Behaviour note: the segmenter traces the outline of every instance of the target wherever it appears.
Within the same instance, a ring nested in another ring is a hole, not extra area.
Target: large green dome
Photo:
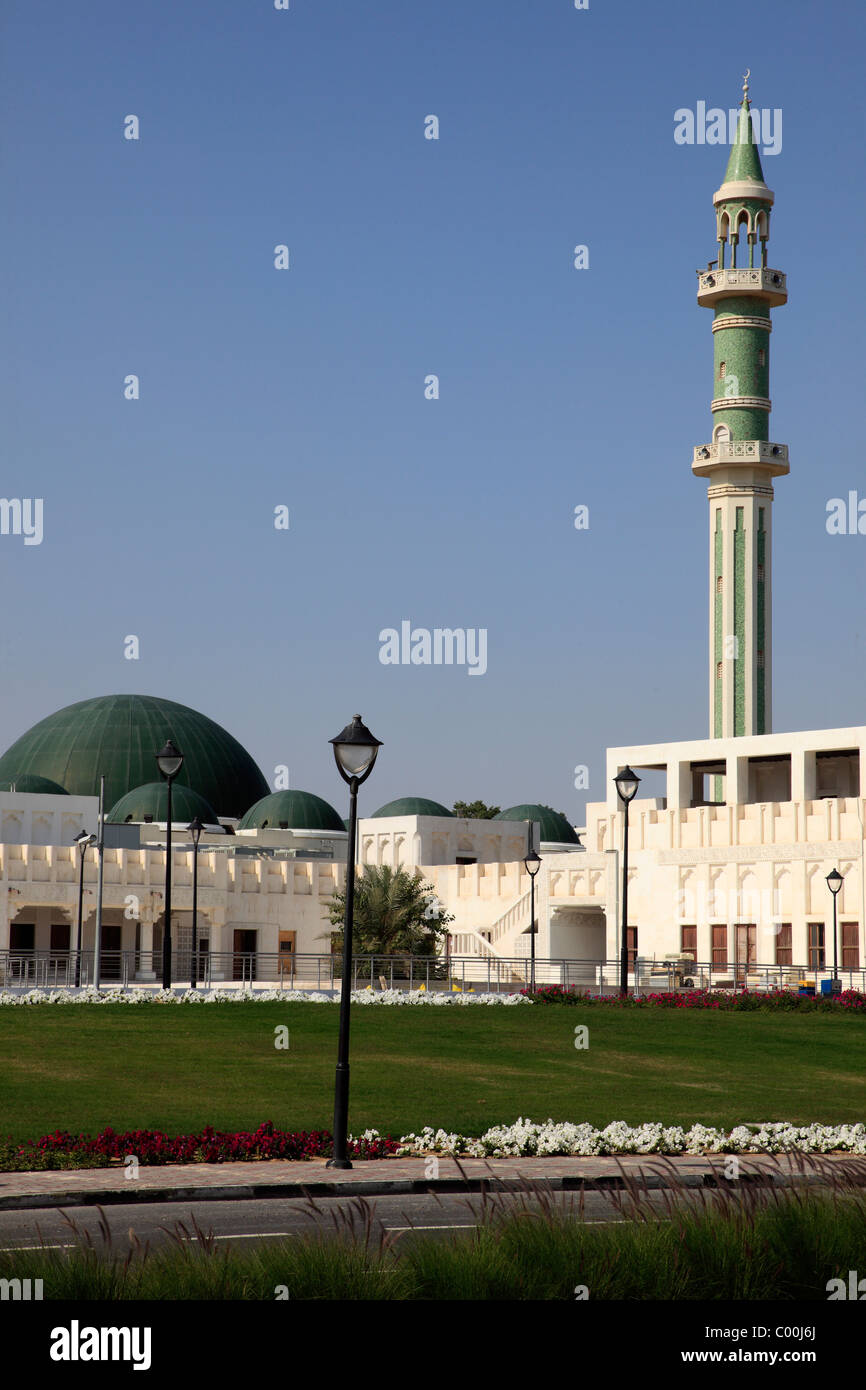
[[[166,821],[168,812],[168,800],[167,783],[163,781],[147,783],[127,793],[107,812],[106,819],[109,823],[144,823],[146,818],[159,823]],[[182,785],[172,784],[172,824],[189,824],[197,814],[205,825],[218,825],[218,817],[208,801],[191,788]]]
[[[373,818],[380,818],[404,816],[426,816],[454,818],[454,813],[441,804],[433,800],[415,797],[405,797],[390,802],[380,808],[373,814]]]
[[[497,821],[531,821],[539,823],[541,842],[580,845],[580,840],[573,827],[563,815],[549,807],[539,804],[523,804],[503,810],[493,819]]]
[[[266,781],[249,754],[227,731],[206,716],[176,702],[142,695],[114,695],[79,701],[38,722],[0,757],[0,780],[32,774],[60,783],[72,795],[98,795],[100,773],[106,777],[105,805],[112,806],[128,792],[159,777],[155,755],[169,738],[186,758],[174,786],[192,786],[221,816],[236,817],[268,791]]]
[[[25,774],[0,781],[0,791],[11,791],[19,793],[31,793],[61,795],[68,795],[66,789],[50,779],[32,774]]]
[[[238,830],[258,828],[310,830],[332,832],[344,832],[345,827],[342,819],[331,805],[313,793],[286,789],[265,796],[249,809],[239,822]]]

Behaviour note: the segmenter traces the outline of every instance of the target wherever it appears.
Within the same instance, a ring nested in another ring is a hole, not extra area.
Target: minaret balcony
[[[694,449],[692,468],[696,476],[709,477],[720,467],[740,466],[763,469],[771,476],[782,476],[790,471],[788,446],[760,440],[734,440],[704,444]]]
[[[771,268],[735,268],[699,270],[698,304],[711,308],[724,298],[733,295],[741,296],[748,295],[771,306],[784,305],[787,300],[786,275]]]

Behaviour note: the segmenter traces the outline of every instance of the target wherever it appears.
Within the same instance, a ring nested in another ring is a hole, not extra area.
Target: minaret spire
[[[748,79],[750,70],[747,69],[743,82],[743,95],[740,107],[737,128],[723,183],[749,181],[766,186],[764,179],[757,145],[755,141],[751,115],[751,106],[748,93],[749,89]]]
[[[769,368],[770,308],[787,302],[785,275],[767,266],[770,213],[775,197],[765,183],[751,117],[747,69],[736,132],[723,183],[715,195],[719,268],[699,272],[698,303],[714,310],[714,352],[713,433],[711,442],[693,450],[693,472],[708,479],[710,510],[710,734],[716,738],[771,732],[771,551],[772,479],[789,471],[787,446],[769,441]]]

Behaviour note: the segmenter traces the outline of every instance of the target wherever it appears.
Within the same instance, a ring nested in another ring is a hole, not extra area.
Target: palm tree
[[[355,882],[353,929],[353,951],[360,955],[392,955],[399,954],[429,956],[438,954],[442,940],[447,934],[447,924],[455,919],[436,900],[432,885],[425,883],[419,871],[409,872],[403,866],[364,866]],[[343,935],[342,928],[345,918],[345,890],[340,890],[324,907],[335,930],[323,935],[330,936],[333,951],[342,949]]]

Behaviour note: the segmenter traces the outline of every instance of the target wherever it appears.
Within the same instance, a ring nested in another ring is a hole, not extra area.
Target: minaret
[[[771,623],[772,478],[789,472],[787,446],[769,442],[769,375],[770,309],[787,301],[785,275],[766,266],[770,211],[775,197],[765,183],[751,122],[747,71],[736,133],[722,187],[714,195],[719,259],[699,273],[698,304],[713,308],[714,374],[712,442],[693,449],[693,472],[708,479],[710,534],[709,658],[710,736],[722,738],[771,732],[772,627]]]

